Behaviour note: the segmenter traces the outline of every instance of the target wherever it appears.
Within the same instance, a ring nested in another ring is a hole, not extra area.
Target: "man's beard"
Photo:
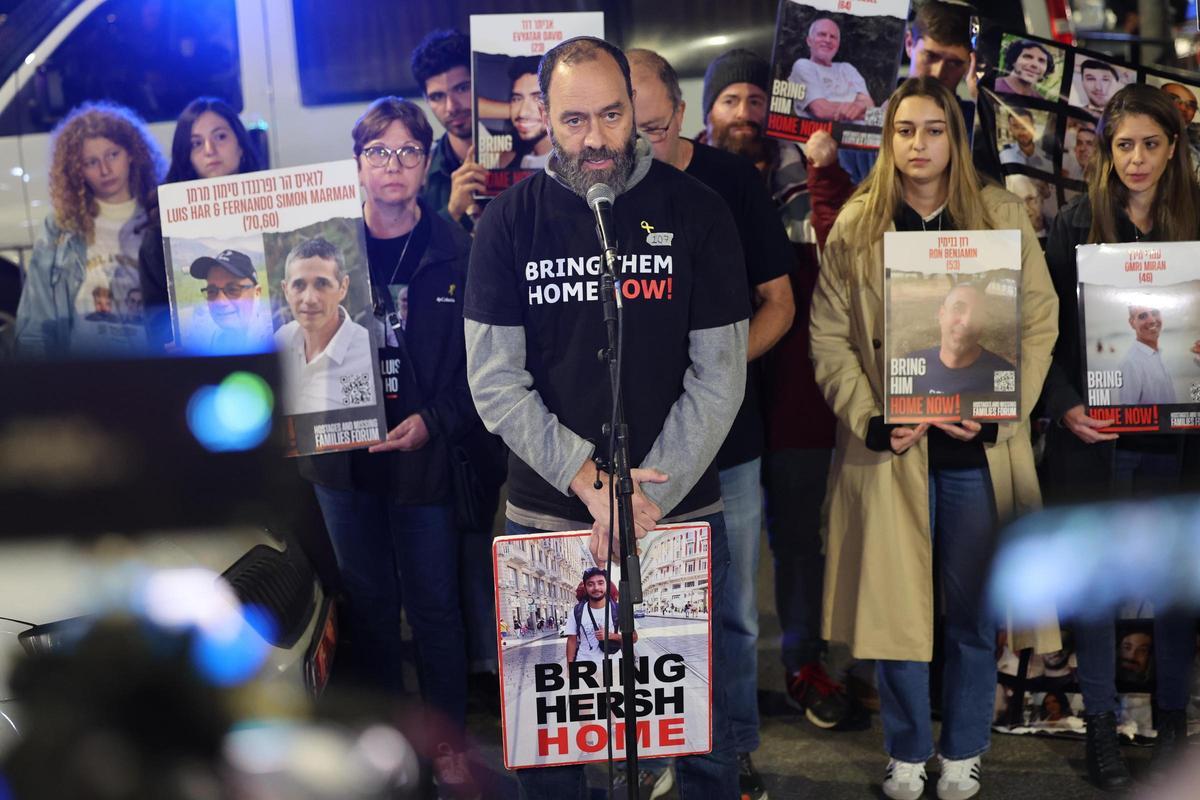
[[[558,176],[580,196],[586,199],[588,190],[594,185],[601,183],[607,184],[617,195],[622,193],[631,174],[636,160],[636,134],[632,133],[622,151],[607,147],[597,148],[584,147],[579,154],[573,156],[566,154],[550,129],[550,137],[553,149],[554,161],[554,170]],[[612,165],[604,169],[588,169],[583,164],[589,159],[606,159],[612,159]]]
[[[715,140],[711,144],[719,149],[749,158],[753,162],[767,161],[771,160],[772,152],[770,148],[772,143],[763,136],[761,126],[753,122],[743,122],[736,125],[750,127],[753,132],[752,136],[733,134],[734,123],[715,129]]]

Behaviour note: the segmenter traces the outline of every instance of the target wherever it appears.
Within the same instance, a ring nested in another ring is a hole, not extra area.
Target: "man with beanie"
[[[768,409],[766,459],[768,531],[775,560],[777,609],[782,627],[786,687],[790,701],[821,727],[834,727],[844,718],[847,708],[843,693],[821,667],[819,625],[823,567],[819,522],[833,440],[834,421],[816,386],[808,353],[808,306],[818,269],[811,237],[804,157],[796,145],[769,139],[764,135],[768,106],[769,63],[751,51],[736,48],[719,56],[706,70],[703,91],[706,142],[719,149],[750,158],[765,181],[794,251],[787,257],[795,308],[794,321],[778,345],[753,365],[763,384],[762,403]],[[740,549],[736,535],[729,534],[733,555],[728,630],[731,651],[744,665],[733,688],[734,732],[742,763],[743,794],[761,798],[763,790],[747,754],[758,745],[756,664],[757,624],[755,588],[762,494],[756,480],[751,498],[740,497],[726,476],[736,477],[748,443],[728,441],[718,458],[727,520],[736,519],[738,506],[754,504],[755,512],[745,549]],[[753,445],[757,454],[763,451],[762,427]],[[803,451],[777,454],[784,447]]]
[[[746,159],[679,136],[685,108],[677,76],[670,64],[655,52],[637,49],[628,52],[635,92],[635,116],[642,135],[651,142],[655,157],[689,174],[713,189],[733,212],[743,252],[752,310],[749,329],[745,396],[734,423],[716,458],[731,558],[727,589],[729,597],[721,623],[727,638],[729,688],[743,795],[756,800],[766,793],[749,757],[759,744],[757,705],[757,618],[756,583],[762,520],[761,470],[764,438],[758,360],[789,330],[795,312],[788,274],[795,260],[783,226],[773,212],[773,203],[758,173]],[[755,79],[766,79],[764,66],[747,60],[738,67],[760,73]]]

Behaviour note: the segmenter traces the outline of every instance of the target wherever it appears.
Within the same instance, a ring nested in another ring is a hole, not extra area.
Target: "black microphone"
[[[613,204],[615,200],[615,193],[611,187],[603,183],[596,183],[588,189],[586,196],[586,202],[593,211],[596,219],[598,237],[610,268],[616,255],[616,241],[611,213]]]

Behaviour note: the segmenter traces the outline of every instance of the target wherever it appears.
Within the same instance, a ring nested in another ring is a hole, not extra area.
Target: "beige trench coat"
[[[929,525],[927,438],[901,456],[869,450],[864,443],[870,418],[883,414],[885,364],[882,241],[871,247],[869,268],[856,272],[872,276],[865,286],[853,276],[865,252],[847,239],[850,226],[863,212],[863,203],[857,199],[845,206],[830,234],[811,308],[811,348],[817,383],[838,420],[837,440],[829,487],[829,528],[823,604],[823,638],[847,642],[856,658],[928,661],[932,659],[934,598],[933,563]],[[1051,350],[1057,336],[1057,299],[1038,240],[1017,197],[994,186],[983,189],[983,200],[998,229],[1022,230],[1021,320],[1021,410],[1028,415],[1036,402],[1051,360]],[[999,518],[1002,522],[1041,506],[1027,422],[1000,424],[996,443],[984,444]],[[1045,627],[1031,640],[1009,638],[1018,647],[1035,646],[1041,653],[1061,648],[1056,615],[1048,609]]]

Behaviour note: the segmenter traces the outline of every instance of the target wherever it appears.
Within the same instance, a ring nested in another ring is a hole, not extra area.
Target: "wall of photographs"
[[[981,33],[979,51],[982,62],[993,68],[979,89],[995,107],[996,142],[1007,189],[1023,199],[1033,227],[1044,240],[1059,209],[1086,190],[1085,173],[1096,151],[1096,125],[1103,106],[1123,86],[1138,82],[1160,87],[1173,96],[1187,124],[1188,143],[1195,159],[1200,155],[1200,120],[1195,119],[1200,97],[1200,79],[1180,77],[1151,68],[1127,64],[1106,55],[1023,34],[985,28]]]

